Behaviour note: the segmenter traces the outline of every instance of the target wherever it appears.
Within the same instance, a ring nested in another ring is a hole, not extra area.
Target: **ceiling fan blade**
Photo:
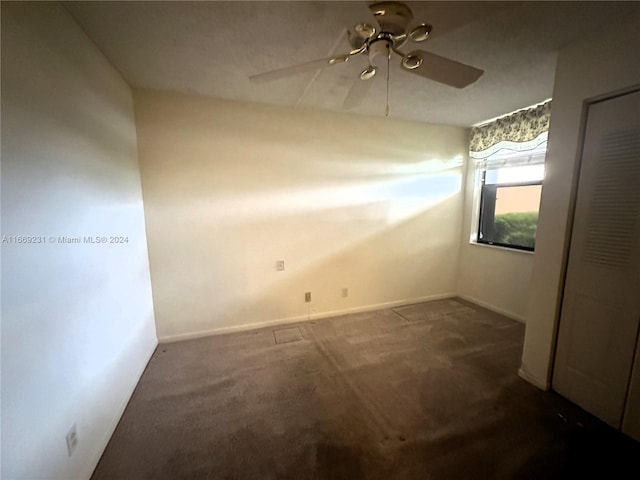
[[[250,76],[250,81],[258,83],[266,82],[291,76],[297,74],[320,69],[334,65],[343,63],[349,60],[351,54],[346,54],[344,55],[337,55],[330,57],[314,60],[307,62],[262,73]]]
[[[342,108],[346,110],[354,109],[362,104],[373,83],[374,83],[375,77],[363,81],[360,77],[356,77],[355,80],[343,102]]]
[[[403,65],[403,69],[409,72],[437,82],[458,88],[464,88],[473,83],[485,72],[476,68],[436,54],[422,50],[414,50],[404,57],[417,56],[422,57],[422,63],[416,68],[410,69]]]

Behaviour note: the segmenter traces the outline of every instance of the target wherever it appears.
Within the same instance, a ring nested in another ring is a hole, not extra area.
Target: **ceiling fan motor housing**
[[[370,9],[380,26],[382,32],[388,33],[394,36],[399,36],[405,34],[413,17],[411,10],[405,5],[399,2],[388,1],[384,2],[380,2],[370,5]]]

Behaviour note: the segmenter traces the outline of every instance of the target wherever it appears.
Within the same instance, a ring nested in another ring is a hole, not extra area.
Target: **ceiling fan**
[[[404,3],[393,1],[370,3],[369,8],[378,25],[378,28],[367,23],[359,23],[353,27],[353,31],[347,30],[347,37],[352,49],[348,52],[250,76],[252,82],[265,82],[287,77],[302,72],[320,69],[344,63],[357,56],[365,54],[368,58],[368,66],[359,75],[344,101],[343,108],[352,108],[358,106],[363,100],[381,66],[380,61],[387,62],[387,104],[385,114],[389,114],[388,96],[389,92],[389,65],[392,53],[400,57],[402,70],[455,88],[464,88],[476,81],[484,72],[479,69],[424,50],[413,50],[407,53],[398,50],[408,42],[419,43],[426,41],[434,28],[429,24],[425,23],[414,24],[412,10]]]

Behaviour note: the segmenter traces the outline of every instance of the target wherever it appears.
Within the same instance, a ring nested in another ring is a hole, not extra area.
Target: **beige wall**
[[[479,190],[474,160],[470,159],[468,163],[465,187],[464,213],[462,227],[462,238],[459,254],[459,268],[457,276],[457,293],[461,297],[520,321],[525,321],[529,291],[529,285],[533,263],[533,254],[529,252],[471,243],[471,239],[477,228],[479,205]]]
[[[467,152],[467,130],[459,128],[274,107],[139,90],[135,94],[139,148],[158,333],[161,340],[181,338],[271,322],[279,322],[454,294],[461,223],[463,162]],[[276,261],[285,260],[285,271],[276,271]],[[303,295],[312,292],[312,304],[305,304]],[[342,297],[342,288],[349,288],[349,297]]]
[[[614,25],[603,31],[595,33],[584,40],[568,46],[561,51],[559,56],[554,90],[545,178],[542,194],[540,215],[529,302],[521,375],[542,388],[548,388],[553,358],[558,306],[560,301],[567,230],[580,135],[581,119],[585,100],[634,85],[640,84],[640,33],[637,18],[625,24]]]
[[[61,6],[55,3],[2,2],[2,236],[44,236],[46,243],[30,244],[2,243],[2,394],[2,479],[89,479],[156,344],[150,281],[131,90]],[[57,236],[80,236],[119,235],[129,237],[126,245],[57,244]],[[79,442],[71,458],[67,453],[65,435],[76,423]]]

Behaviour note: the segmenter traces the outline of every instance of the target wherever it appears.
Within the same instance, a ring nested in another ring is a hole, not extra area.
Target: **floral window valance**
[[[537,106],[519,111],[486,124],[471,129],[470,152],[479,152],[487,150],[501,142],[525,143],[536,139],[543,133],[548,131],[551,105],[551,100]]]

